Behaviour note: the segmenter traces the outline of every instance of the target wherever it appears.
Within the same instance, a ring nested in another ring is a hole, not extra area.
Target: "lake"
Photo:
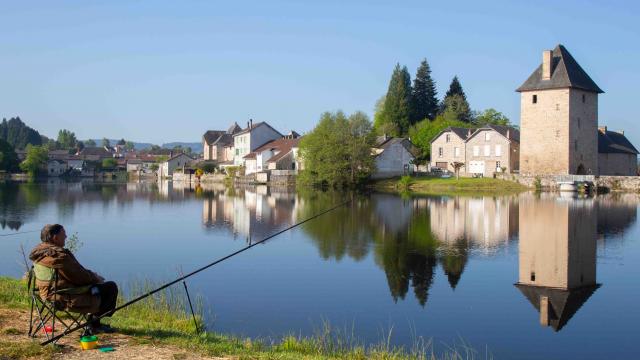
[[[62,223],[70,235],[76,232],[81,244],[76,254],[82,264],[119,283],[121,288],[146,278],[159,282],[174,279],[180,271],[188,272],[346,200],[351,203],[303,224],[187,280],[191,292],[205,298],[208,329],[243,336],[270,338],[290,333],[311,335],[326,322],[368,343],[376,343],[390,333],[392,343],[410,346],[416,337],[432,338],[437,347],[465,343],[476,349],[483,358],[486,351],[500,358],[635,358],[640,314],[636,305],[640,299],[640,231],[637,224],[638,194],[608,194],[592,198],[550,193],[501,196],[401,196],[377,193],[364,195],[254,186],[230,188],[217,185],[193,188],[172,182],[104,184],[53,180],[42,183],[0,183],[0,235],[39,230],[45,223]],[[0,275],[19,276],[24,272],[20,245],[28,251],[39,242],[39,232],[0,236]]]

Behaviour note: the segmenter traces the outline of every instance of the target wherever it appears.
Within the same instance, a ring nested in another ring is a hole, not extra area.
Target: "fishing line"
[[[108,315],[110,315],[143,299],[167,288],[188,278],[213,266],[267,241],[281,234],[332,211],[346,205],[352,201],[351,199],[314,215],[304,220],[268,236],[265,238],[259,241],[249,245],[210,263],[189,273],[159,287],[145,294],[139,296],[117,307],[112,311],[95,318],[94,320],[98,320]],[[59,339],[68,334],[83,328],[90,322],[86,322],[75,326],[52,338],[41,343],[41,345],[46,345]]]

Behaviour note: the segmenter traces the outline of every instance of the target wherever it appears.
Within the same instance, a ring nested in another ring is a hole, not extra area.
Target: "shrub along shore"
[[[184,296],[177,289],[159,293],[115,314],[105,322],[117,328],[119,333],[132,337],[136,344],[151,344],[155,347],[172,346],[200,355],[246,359],[450,359],[470,359],[478,357],[478,353],[463,343],[458,346],[446,346],[443,353],[437,355],[430,340],[420,338],[408,349],[404,347],[393,347],[390,343],[391,332],[376,345],[364,346],[355,339],[353,332],[337,330],[325,323],[314,336],[306,337],[291,335],[276,339],[257,339],[241,338],[208,331],[195,332],[195,327],[191,314],[185,311]],[[6,277],[0,277],[0,309],[19,312],[29,311],[29,301],[24,281]],[[11,358],[38,358],[54,356],[60,351],[54,347],[41,347],[37,341],[30,340],[25,334],[23,343],[0,341],[0,359]],[[5,328],[0,316],[0,331],[4,334],[23,331],[13,328]],[[198,327],[202,329],[202,315],[196,315]],[[197,301],[198,314],[202,314],[202,301]],[[138,285],[138,290],[148,289],[152,284]]]
[[[379,180],[372,182],[371,187],[376,190],[386,192],[393,192],[405,194],[412,194],[467,195],[471,194],[478,195],[482,195],[487,194],[491,195],[512,194],[528,190],[528,188],[515,182],[505,180],[490,178],[462,178],[417,177],[404,176],[401,178],[396,178]]]

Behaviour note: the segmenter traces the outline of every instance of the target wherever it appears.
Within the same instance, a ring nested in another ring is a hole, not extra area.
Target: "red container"
[[[49,334],[53,333],[53,327],[50,325],[45,325],[43,329],[44,332]]]

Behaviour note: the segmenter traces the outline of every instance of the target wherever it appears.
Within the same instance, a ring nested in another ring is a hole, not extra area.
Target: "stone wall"
[[[533,189],[539,186],[544,190],[557,191],[559,187],[558,182],[577,181],[586,181],[594,184],[595,187],[601,191],[640,192],[640,176],[596,176],[588,175],[582,176],[564,175],[548,175],[532,176],[513,174],[498,174],[497,177],[505,180],[514,181],[522,185]]]
[[[626,176],[635,176],[637,169],[637,155],[625,153],[599,153],[598,158],[599,174],[603,175]]]
[[[445,131],[431,143],[431,167],[436,167],[436,164],[442,162],[447,164],[447,170],[452,171],[454,170],[450,163],[457,162],[466,163],[465,154],[465,142],[452,131]],[[458,148],[458,156],[455,156],[455,148]],[[439,155],[439,149],[442,148],[442,156]],[[447,135],[449,135],[449,140],[447,143]]]

